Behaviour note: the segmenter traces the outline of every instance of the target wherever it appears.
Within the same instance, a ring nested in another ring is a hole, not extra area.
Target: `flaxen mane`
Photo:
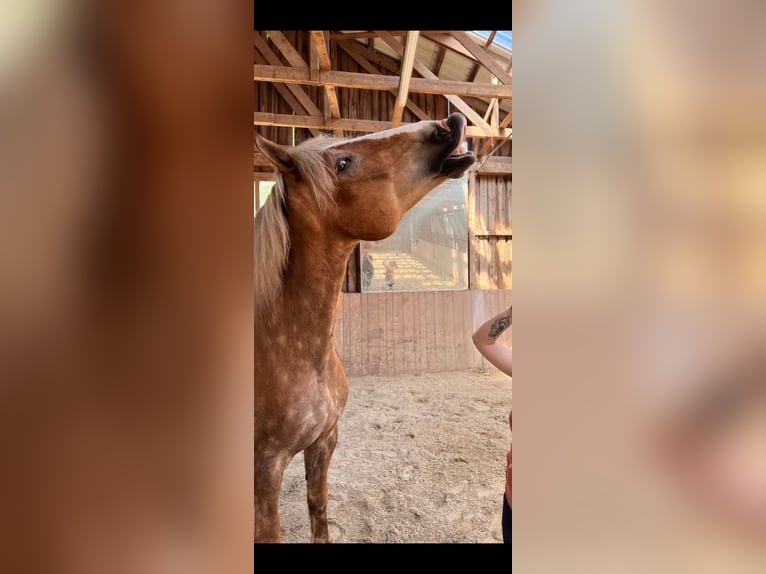
[[[284,179],[280,173],[276,171],[276,182],[266,202],[256,214],[254,224],[255,247],[254,251],[255,309],[271,305],[279,293],[289,252],[289,227],[285,212],[287,197]],[[298,169],[304,183],[310,186],[319,209],[323,210],[327,201],[333,201],[333,192],[335,184],[335,174],[323,159],[322,151],[340,141],[334,138],[322,136],[307,141],[296,147],[287,148],[288,153]]]

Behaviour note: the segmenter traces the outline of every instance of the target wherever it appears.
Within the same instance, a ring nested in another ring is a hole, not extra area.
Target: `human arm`
[[[480,326],[474,333],[472,339],[478,351],[493,365],[508,376],[512,376],[512,349],[509,348],[497,342],[497,338],[512,325],[512,305],[505,310],[490,319]]]

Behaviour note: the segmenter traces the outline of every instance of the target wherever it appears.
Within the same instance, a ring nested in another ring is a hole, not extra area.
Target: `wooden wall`
[[[491,367],[476,350],[471,339],[473,333],[481,324],[510,305],[511,295],[509,290],[478,291],[465,291],[365,293],[342,293],[341,306],[336,329],[336,347],[348,375],[389,374],[449,371]],[[510,345],[511,330],[501,335],[500,342]]]
[[[512,289],[512,175],[490,175],[472,174],[469,178],[469,276],[471,289]]]

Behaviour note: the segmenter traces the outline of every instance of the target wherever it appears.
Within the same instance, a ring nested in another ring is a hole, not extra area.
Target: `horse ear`
[[[257,148],[275,168],[281,172],[288,172],[294,170],[295,166],[285,147],[270,141],[256,133],[255,134],[255,144]]]

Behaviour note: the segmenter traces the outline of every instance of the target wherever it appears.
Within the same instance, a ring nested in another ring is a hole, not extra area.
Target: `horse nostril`
[[[449,125],[446,120],[441,120],[438,124],[435,134],[436,138],[440,140],[444,140],[448,139],[451,135],[452,131]]]

